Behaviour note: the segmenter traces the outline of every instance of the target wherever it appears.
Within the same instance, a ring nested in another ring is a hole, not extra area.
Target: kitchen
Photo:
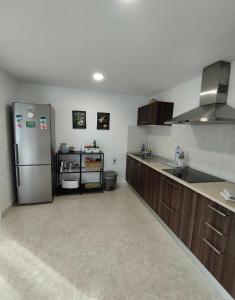
[[[14,1],[1,4],[0,16],[1,24],[0,35],[3,47],[0,71],[1,160],[0,175],[0,299],[183,299],[232,299],[235,295],[235,260],[234,251],[235,205],[233,201],[235,189],[235,140],[234,136],[235,102],[234,10],[234,4],[207,1],[170,3],[160,0],[147,3],[140,0],[114,0],[109,2],[91,3],[82,1],[65,3],[29,3],[25,0],[20,4]],[[29,167],[28,159],[45,146],[46,142],[37,140],[36,130],[42,135],[50,131],[51,139],[47,145],[49,161],[30,161],[35,171],[36,164],[48,165],[49,173],[23,176],[23,169]],[[110,192],[104,189],[105,171],[117,173],[117,183]],[[15,128],[21,133],[30,131],[31,137],[17,143],[13,135]],[[38,113],[37,107],[50,108],[55,114]],[[100,184],[98,190],[84,192],[91,183]],[[73,189],[62,186],[62,182],[72,178],[67,184],[76,184]],[[13,107],[17,105],[26,109],[22,112]],[[98,123],[108,119],[102,129]],[[207,19],[212,11],[215,18]],[[76,120],[82,116],[85,123]],[[24,154],[26,161],[20,163]],[[198,19],[203,29],[198,27]]]

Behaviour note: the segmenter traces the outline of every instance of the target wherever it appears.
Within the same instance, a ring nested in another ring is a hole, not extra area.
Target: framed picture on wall
[[[97,115],[97,130],[109,130],[110,128],[110,113],[98,112]]]
[[[72,111],[72,117],[73,129],[86,129],[86,111]]]

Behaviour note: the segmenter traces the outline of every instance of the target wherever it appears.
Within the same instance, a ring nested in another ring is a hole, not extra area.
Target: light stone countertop
[[[150,160],[144,160],[137,156],[133,154],[129,153],[127,153],[127,155],[144,164],[159,172],[168,177],[191,189],[196,192],[217,203],[221,205],[235,213],[235,202],[231,202],[224,200],[224,199],[220,194],[221,191],[226,188],[227,189],[235,191],[235,183],[226,181],[220,182],[195,183],[189,183],[179,178],[164,171],[163,169],[169,169],[170,167],[163,164],[159,162],[155,162]]]

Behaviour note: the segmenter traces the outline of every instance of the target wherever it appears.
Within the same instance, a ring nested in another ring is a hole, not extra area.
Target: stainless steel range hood
[[[222,61],[219,61],[215,63],[204,68],[203,72],[201,89],[200,98],[200,106],[197,108],[189,111],[176,117],[169,121],[165,122],[166,125],[175,124],[235,124],[235,109],[227,104],[227,98],[229,82],[230,68],[230,63]]]

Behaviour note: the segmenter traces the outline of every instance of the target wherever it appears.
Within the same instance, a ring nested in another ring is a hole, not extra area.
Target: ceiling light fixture
[[[93,79],[96,81],[100,81],[104,80],[104,75],[103,74],[98,72],[99,73],[94,73],[93,75]]]
[[[208,122],[208,118],[207,117],[203,117],[199,119],[201,120],[199,121],[204,122]]]

